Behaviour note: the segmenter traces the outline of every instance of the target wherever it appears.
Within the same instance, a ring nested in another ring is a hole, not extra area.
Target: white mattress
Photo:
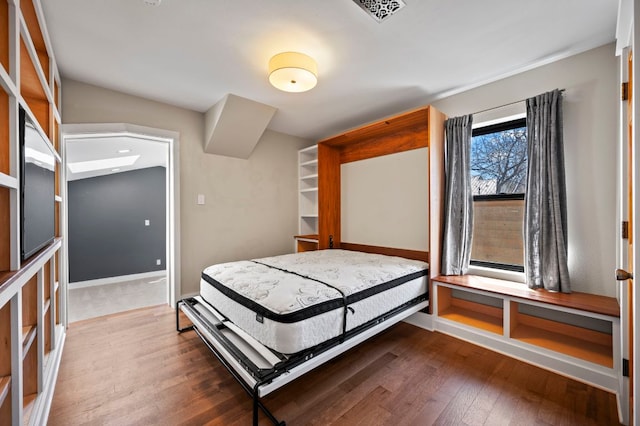
[[[348,310],[346,331],[351,330],[407,302],[427,293],[427,263],[403,258],[334,249],[308,252],[210,266],[203,271],[200,292],[203,299],[231,321],[265,346],[286,354],[295,353],[341,335],[343,331],[344,301],[346,296]]]

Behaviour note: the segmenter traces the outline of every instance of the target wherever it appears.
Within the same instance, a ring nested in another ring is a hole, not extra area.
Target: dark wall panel
[[[166,236],[165,226],[166,216],[166,170],[163,166],[144,169],[73,181],[68,182],[68,212],[69,228],[68,233],[70,282],[74,282],[161,270],[165,270]],[[156,259],[161,259],[161,265],[156,265]],[[149,220],[149,226],[145,226],[145,220]]]

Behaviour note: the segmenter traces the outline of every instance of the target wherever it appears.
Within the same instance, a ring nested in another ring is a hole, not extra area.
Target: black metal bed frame
[[[428,295],[425,294],[402,305],[351,330],[344,332],[344,334],[292,355],[285,355],[269,349],[271,353],[281,360],[271,368],[266,369],[259,367],[230,340],[221,332],[227,328],[223,321],[214,324],[202,315],[195,307],[200,302],[194,297],[182,299],[176,303],[176,328],[179,333],[193,330],[213,354],[230,373],[253,400],[253,425],[258,426],[258,413],[260,409],[275,426],[285,426],[286,422],[277,419],[261,401],[259,391],[261,387],[272,382],[276,378],[303,364],[313,358],[347,341],[351,338],[391,318],[412,307],[428,300]],[[217,348],[204,336],[201,327],[212,335],[215,339],[257,382],[254,386],[246,382],[242,376]],[[189,326],[180,328],[180,309],[194,323]]]

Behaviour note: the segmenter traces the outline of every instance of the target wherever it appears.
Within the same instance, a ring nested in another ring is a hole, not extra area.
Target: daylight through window
[[[471,146],[471,184],[474,197],[474,219],[471,258],[470,264],[524,272],[523,226],[524,212],[524,195],[526,186],[527,166],[527,154],[526,121],[520,119],[474,129]]]

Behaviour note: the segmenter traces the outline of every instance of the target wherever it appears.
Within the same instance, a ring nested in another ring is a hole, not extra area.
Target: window
[[[524,209],[524,199],[527,171],[527,153],[526,122],[524,118],[473,129],[471,147],[471,183],[474,200],[474,219],[471,258],[471,264],[520,272],[524,271],[523,229]]]

